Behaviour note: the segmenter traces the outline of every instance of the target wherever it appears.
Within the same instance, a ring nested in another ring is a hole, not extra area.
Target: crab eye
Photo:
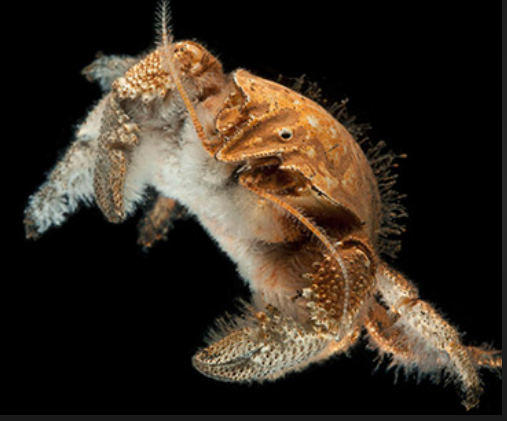
[[[293,131],[287,128],[282,128],[279,133],[280,137],[284,140],[290,140],[293,136]]]

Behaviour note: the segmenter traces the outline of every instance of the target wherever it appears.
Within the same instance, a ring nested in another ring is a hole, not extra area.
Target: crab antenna
[[[158,13],[158,24],[159,28],[158,37],[158,47],[162,54],[162,64],[172,78],[175,85],[183,101],[185,106],[189,113],[192,122],[200,141],[204,144],[209,144],[210,142],[205,135],[204,130],[199,120],[192,102],[184,88],[173,60],[173,38],[170,26],[171,13],[170,11],[169,0],[161,0]]]
[[[169,48],[169,46],[172,42],[172,36],[170,28],[171,14],[169,2],[168,0],[161,0],[157,8],[156,14],[157,18],[156,26],[157,28],[157,41],[158,47],[164,49]]]

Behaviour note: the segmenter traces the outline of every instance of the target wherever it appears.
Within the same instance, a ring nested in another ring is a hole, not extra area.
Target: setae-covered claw
[[[311,327],[302,325],[292,318],[281,313],[276,309],[270,306],[266,311],[257,313],[252,317],[238,321],[234,327],[226,327],[224,332],[218,333],[225,336],[198,352],[193,358],[193,366],[206,376],[219,380],[241,382],[273,380],[282,376],[289,372],[299,370],[320,359],[320,355],[327,352],[327,348],[333,341],[323,334]],[[241,323],[246,326],[240,327]]]

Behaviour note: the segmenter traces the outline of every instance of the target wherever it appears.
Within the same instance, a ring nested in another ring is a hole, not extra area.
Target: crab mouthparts
[[[239,177],[242,174],[252,172],[256,172],[261,171],[269,173],[276,171],[281,164],[281,159],[277,157],[270,157],[268,158],[258,158],[253,160],[249,160],[244,163],[240,165],[234,170],[233,174],[235,178]]]

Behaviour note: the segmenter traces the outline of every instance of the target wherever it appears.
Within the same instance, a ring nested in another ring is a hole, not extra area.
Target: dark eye
[[[284,140],[290,140],[293,136],[293,131],[287,128],[282,128],[279,133],[280,137]]]

